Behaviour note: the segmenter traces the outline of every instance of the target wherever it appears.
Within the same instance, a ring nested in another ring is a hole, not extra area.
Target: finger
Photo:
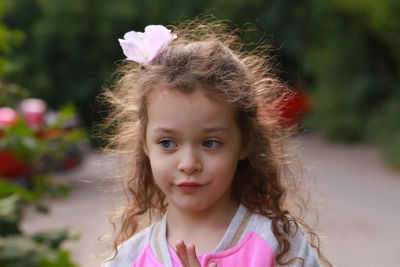
[[[197,256],[195,250],[195,246],[192,244],[187,247],[187,251],[189,266],[192,267],[201,267],[200,263],[197,258]]]
[[[211,263],[207,266],[210,267],[218,267],[216,263]]]
[[[183,241],[182,240],[178,240],[175,245],[176,247],[176,252],[181,262],[182,266],[187,266],[188,262],[187,257],[187,250],[185,245]]]
[[[186,246],[182,240],[178,240],[175,245],[176,249],[176,253],[180,260],[183,267],[187,267],[189,266],[187,252]]]

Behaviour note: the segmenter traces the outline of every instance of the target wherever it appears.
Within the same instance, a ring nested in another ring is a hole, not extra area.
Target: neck
[[[183,210],[173,206],[168,206],[167,223],[167,239],[170,245],[174,245],[177,240],[182,240],[187,244],[196,244],[196,251],[200,254],[207,253],[213,250],[218,245],[230,223],[239,205],[234,200],[230,200],[223,203],[219,203],[205,210],[199,211],[193,211]]]
[[[181,209],[174,207],[168,207],[167,222],[168,225],[172,225],[176,228],[181,229],[188,229],[191,233],[194,227],[220,228],[220,227],[228,225],[232,219],[238,207],[238,205],[233,200],[226,203],[219,203],[205,210],[197,211],[190,211]]]

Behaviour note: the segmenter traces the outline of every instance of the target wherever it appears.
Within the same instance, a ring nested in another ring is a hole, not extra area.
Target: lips
[[[202,186],[201,184],[194,182],[184,182],[177,184],[177,186],[181,191],[186,192],[193,192],[201,188]]]

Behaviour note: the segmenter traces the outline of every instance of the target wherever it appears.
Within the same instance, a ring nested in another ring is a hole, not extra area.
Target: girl
[[[257,49],[252,52],[244,52],[236,34],[229,34],[226,26],[222,23],[197,21],[183,24],[171,31],[162,26],[147,26],[144,33],[130,32],[119,40],[127,59],[119,68],[114,90],[105,90],[104,97],[113,109],[108,118],[108,125],[114,130],[109,139],[109,149],[125,157],[128,168],[122,172],[127,182],[129,201],[121,217],[122,225],[114,241],[115,255],[105,263],[106,267],[175,266],[319,266],[320,262],[330,265],[321,254],[318,245],[310,244],[307,235],[312,242],[316,236],[312,231],[290,212],[288,193],[294,179],[290,179],[289,161],[283,149],[283,132],[279,127],[275,103],[285,95],[285,87],[271,74],[270,58],[264,55],[265,50]],[[159,215],[160,219],[138,233],[139,222],[146,217],[151,220]]]

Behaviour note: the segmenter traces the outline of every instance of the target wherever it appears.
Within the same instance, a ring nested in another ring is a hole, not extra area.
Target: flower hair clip
[[[171,34],[172,31],[161,25],[149,25],[145,27],[145,32],[139,32],[131,31],[124,34],[124,39],[118,39],[119,42],[127,59],[133,61],[144,64],[148,64],[164,50],[170,42],[176,38],[176,34]]]

